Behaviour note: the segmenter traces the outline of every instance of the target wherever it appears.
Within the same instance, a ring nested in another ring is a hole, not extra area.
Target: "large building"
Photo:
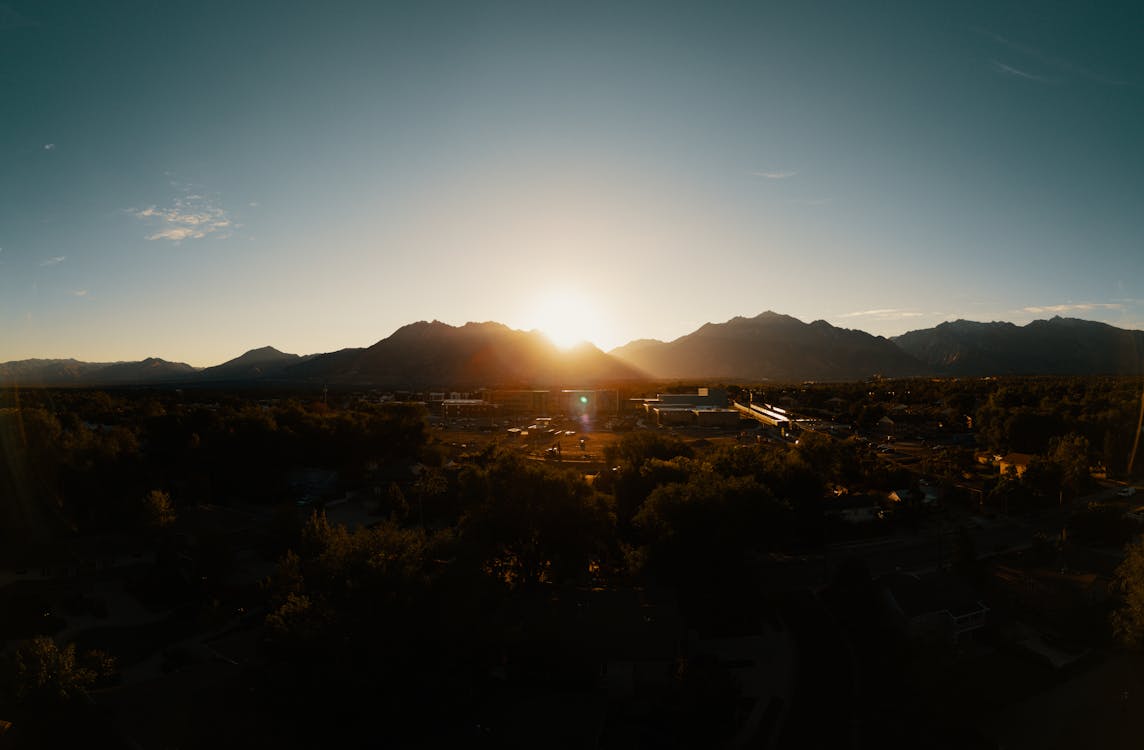
[[[657,408],[725,408],[728,404],[728,398],[724,389],[698,388],[695,393],[669,393],[659,394],[654,398],[643,398],[631,399],[632,404],[636,409],[641,409],[650,414]]]
[[[722,389],[700,388],[694,393],[675,393],[659,394],[653,399],[632,399],[633,406],[642,409],[660,426],[695,426],[717,428],[737,428],[740,419],[738,411],[727,408],[728,400],[726,392]]]

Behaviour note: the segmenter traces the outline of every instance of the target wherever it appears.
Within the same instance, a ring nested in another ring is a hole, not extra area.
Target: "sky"
[[[207,367],[264,345],[299,354],[368,346],[414,320],[489,321],[587,339],[607,350],[637,338],[675,339],[708,322],[771,311],[889,336],[955,319],[1027,321],[1061,314],[1144,330],[1144,6],[1138,2],[603,2],[419,2],[235,0],[0,0],[0,361],[41,357],[109,361],[155,356]]]

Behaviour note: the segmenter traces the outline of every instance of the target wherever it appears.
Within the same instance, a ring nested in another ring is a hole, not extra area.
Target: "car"
[[[1128,487],[1123,487],[1117,490],[1116,495],[1122,497],[1130,497],[1136,495],[1136,488],[1132,486],[1126,486]]]

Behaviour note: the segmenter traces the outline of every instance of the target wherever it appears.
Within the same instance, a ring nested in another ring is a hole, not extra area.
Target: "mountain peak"
[[[249,350],[242,356],[253,355],[284,355],[281,351],[272,346],[267,345],[262,347]]]

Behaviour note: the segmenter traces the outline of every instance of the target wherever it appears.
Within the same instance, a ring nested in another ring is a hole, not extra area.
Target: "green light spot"
[[[588,397],[586,396],[580,396],[580,399],[579,399],[582,404],[587,404],[588,402]]]

